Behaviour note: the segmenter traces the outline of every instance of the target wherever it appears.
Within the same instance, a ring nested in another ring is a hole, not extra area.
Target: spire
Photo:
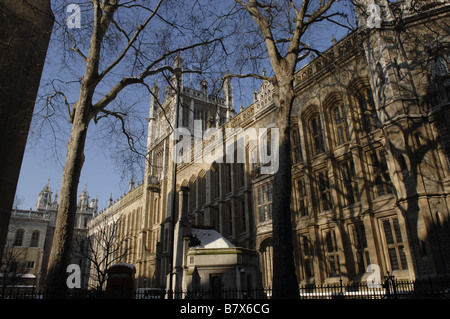
[[[112,192],[108,201],[108,207],[110,207],[113,203]]]
[[[135,187],[135,183],[132,175],[130,182],[129,183],[129,190],[128,190],[129,192],[133,190]]]
[[[53,201],[53,205],[56,207],[58,204],[58,194],[56,191],[55,196]]]
[[[152,93],[150,99],[150,117],[153,117],[153,110],[158,108],[158,103],[160,103],[160,88],[158,84],[157,79],[155,79],[155,82],[151,90]]]
[[[174,68],[180,67],[178,68],[183,68],[183,57],[182,59],[181,55],[179,51],[174,61]]]
[[[46,210],[48,207],[48,205],[51,205],[51,196],[52,192],[50,186],[50,179],[49,177],[48,182],[43,188],[39,194],[37,204],[36,202],[35,210]]]
[[[201,90],[203,94],[207,97],[208,93],[208,81],[207,83],[206,79],[203,79],[200,84],[201,84]]]
[[[179,68],[182,70],[184,69],[183,64],[183,59],[180,54],[180,52],[179,51],[174,61],[174,69]],[[180,87],[182,91],[184,81],[183,80],[183,73],[181,73],[180,82]],[[176,81],[176,77],[174,73],[173,79],[173,83],[175,87],[177,85]]]
[[[84,189],[81,193],[79,198],[80,200],[79,205],[80,203],[80,208],[83,210],[88,208],[89,204],[88,199],[89,201],[89,196],[87,190],[87,184],[85,184],[85,188]]]
[[[233,88],[232,79],[229,75],[229,71],[227,67],[224,82],[223,87],[225,102],[225,106],[227,110],[227,120],[231,119],[231,114],[234,110],[234,95]]]

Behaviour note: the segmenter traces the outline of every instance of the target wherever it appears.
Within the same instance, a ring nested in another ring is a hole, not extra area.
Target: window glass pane
[[[399,253],[402,269],[408,269],[408,267],[406,257],[405,251],[403,246],[399,246],[398,249],[399,249]]]
[[[356,226],[353,228],[354,234],[355,248],[357,249],[361,249],[362,246],[361,246],[359,230],[359,227]]]
[[[402,243],[402,239],[401,232],[398,220],[396,217],[393,221],[393,224],[396,238],[396,242],[398,243]]]
[[[34,231],[32,234],[32,236],[30,246],[33,247],[37,247],[38,245],[39,237],[39,233],[38,231]]]
[[[365,253],[366,265],[370,265],[371,264],[370,260],[370,256],[368,251],[365,251]]]
[[[381,196],[385,195],[384,184],[381,175],[379,175],[375,177],[375,184],[377,191],[377,195],[380,196]]]
[[[22,230],[17,230],[15,235],[14,246],[22,246],[23,240],[24,231]]]
[[[312,124],[312,126],[313,134],[316,135],[320,132],[317,131],[319,131],[317,122],[317,118],[313,118],[311,122]]]
[[[312,136],[314,149],[314,155],[316,155],[324,151],[322,130],[321,128],[320,119],[318,115],[315,116],[315,117],[311,119],[312,132]]]
[[[309,248],[309,243],[307,237],[303,236],[303,242],[304,254],[305,256],[309,256],[310,255]]]
[[[336,255],[336,267],[337,271],[336,275],[338,275],[340,272],[340,266],[339,255]]]
[[[337,129],[338,137],[338,142],[339,144],[343,144],[345,142],[344,133],[344,128],[341,126],[340,125]]]
[[[294,144],[298,144],[299,142],[298,133],[297,128],[294,128],[293,131],[293,138]]]
[[[363,224],[361,224],[360,227],[361,235],[362,239],[363,247],[366,248],[368,247],[366,238],[365,229]]]
[[[365,272],[365,267],[363,257],[361,252],[359,252],[356,254],[358,269],[358,273],[360,274]]]
[[[266,186],[263,186],[262,189],[263,199],[263,203],[266,203],[267,201],[267,195]]]
[[[399,268],[398,260],[397,257],[396,250],[395,248],[391,248],[387,250],[389,251],[388,252],[389,256],[392,270],[398,270]]]
[[[385,234],[385,236],[387,244],[394,244],[394,241],[391,227],[390,222],[389,220],[384,220],[383,222],[383,226]]]
[[[313,270],[312,264],[312,260],[309,259],[305,261],[305,273],[306,277],[312,277],[313,275],[313,273],[312,268]]]
[[[329,256],[330,273],[331,277],[332,276],[336,275],[336,263],[335,256]]]
[[[300,201],[300,215],[302,216],[306,215],[306,209],[303,197]]]
[[[331,209],[331,205],[328,191],[326,190],[322,195],[322,200],[323,210],[327,210]]]
[[[333,247],[333,243],[332,239],[331,232],[327,232],[326,237],[327,246],[327,250],[328,252],[332,252],[334,251]]]

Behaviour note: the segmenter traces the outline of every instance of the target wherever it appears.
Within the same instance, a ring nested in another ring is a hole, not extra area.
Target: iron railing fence
[[[355,284],[339,282],[334,284],[324,285],[307,285],[299,287],[299,295],[300,299],[432,299],[450,299],[450,278],[419,279],[414,281],[404,280],[397,280],[392,276],[388,276],[383,283],[377,286],[371,286],[366,283],[357,283]],[[192,290],[179,290],[173,291],[172,299],[272,299],[273,293],[273,288],[262,288],[260,289],[236,289],[204,290],[200,289]],[[46,299],[45,293],[34,289],[13,288],[2,289],[0,286],[0,299]],[[156,289],[138,289],[135,295],[135,299],[168,299],[168,293],[164,288]],[[105,298],[105,292],[99,292],[91,290],[71,289],[69,291],[68,298],[77,299],[96,299]]]

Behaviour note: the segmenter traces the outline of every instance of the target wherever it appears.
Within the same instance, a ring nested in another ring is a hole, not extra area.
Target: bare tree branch
[[[156,13],[160,7],[163,0],[159,0],[159,1],[155,8],[144,23],[138,26],[133,36],[128,42],[126,46],[116,59],[115,61],[114,61],[107,67],[105,69],[98,77],[99,81],[115,67],[125,56],[130,48],[136,41],[141,32],[143,31],[151,20],[156,14]],[[113,18],[112,21],[114,21]]]

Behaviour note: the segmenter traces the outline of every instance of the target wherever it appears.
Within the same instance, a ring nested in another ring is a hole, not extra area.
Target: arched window
[[[373,181],[374,191],[376,191],[374,195],[375,197],[382,196],[388,194],[392,194],[393,191],[387,164],[386,153],[384,149],[379,149],[370,153],[370,158],[372,169]]]
[[[25,231],[22,229],[17,229],[15,235],[15,237],[14,241],[13,246],[22,246],[23,242],[24,234]]]
[[[155,224],[159,223],[160,219],[159,216],[159,198],[157,195],[154,199],[153,204],[153,224]]]
[[[36,230],[32,232],[31,240],[30,245],[30,247],[38,247],[39,239],[39,235],[40,235],[39,231]]]
[[[331,192],[328,176],[326,168],[316,172],[316,182],[317,188],[316,190],[317,204],[319,211],[320,212],[321,212],[332,209]]]
[[[340,276],[340,268],[339,253],[336,236],[334,229],[330,229],[332,230],[325,231],[324,235],[325,239],[325,252],[328,275],[330,277]]]
[[[292,128],[292,141],[293,163],[296,164],[302,161],[302,155],[301,142],[298,125],[294,125]]]
[[[431,76],[434,81],[439,82],[439,84],[443,84],[446,88],[450,86],[450,76],[449,78],[450,73],[445,59],[444,56],[438,56],[433,59],[433,62],[431,66]]]
[[[203,171],[199,174],[198,179],[198,203],[199,209],[206,201],[206,177],[204,171]]]
[[[341,174],[343,186],[343,194],[345,198],[346,205],[351,205],[359,201],[359,196],[358,185],[356,179],[356,175],[352,159],[346,160],[340,163]]]
[[[273,249],[272,238],[268,238],[263,241],[260,246],[261,262],[262,269],[263,283],[264,287],[270,287],[272,286],[273,272],[273,262],[272,264],[273,256]]]
[[[236,219],[237,229],[238,227],[238,233],[245,233],[247,230],[247,220],[248,220],[247,216],[247,212],[245,203],[245,199],[246,198],[242,197],[236,201],[236,210],[239,216]]]
[[[324,144],[324,140],[322,126],[321,122],[320,115],[319,113],[315,113],[309,120],[310,126],[311,143],[312,145],[313,155],[317,155],[325,151]]]
[[[314,268],[313,264],[314,256],[314,247],[308,236],[302,234],[301,239],[302,249],[301,251],[303,260],[304,276],[305,278],[309,278],[314,277]]]
[[[350,141],[350,136],[348,124],[347,111],[345,106],[343,103],[339,103],[331,109],[335,136],[336,145],[340,145],[346,142]]]
[[[233,164],[236,166],[236,185],[238,189],[244,186],[245,186],[245,176],[246,178],[245,164],[243,163],[237,163]]]
[[[258,214],[259,222],[260,223],[271,220],[272,218],[272,185],[269,183],[267,183],[255,188],[256,194],[256,206]]]
[[[398,218],[394,217],[395,218],[389,218],[382,221],[382,225],[384,230],[386,247],[389,258],[390,266],[391,270],[404,270],[408,269],[408,265],[403,242],[402,237],[400,225]]]
[[[253,171],[260,166],[258,159],[258,151],[257,144],[253,142],[255,141],[250,141],[249,146],[249,153],[248,151],[249,157],[249,161],[252,172]]]
[[[358,104],[361,112],[363,128],[366,133],[369,133],[378,128],[382,126],[379,120],[377,115],[376,110],[373,94],[370,88],[364,88],[358,93],[357,98]]]
[[[213,200],[220,196],[220,183],[219,168],[217,164],[215,162],[211,168],[211,188],[210,186],[211,192],[211,200]]]
[[[306,192],[305,177],[301,176],[303,177],[299,178],[296,182],[298,198],[298,211],[299,217],[302,217],[308,215],[308,197]]]
[[[222,165],[223,171],[223,175],[224,177],[223,182],[224,190],[224,194],[227,194],[231,192],[232,190],[232,165],[229,163],[225,163]]]
[[[211,287],[212,297],[215,299],[221,299],[222,295],[222,281],[220,277],[218,276],[212,276],[210,280],[211,280]]]
[[[363,223],[358,222],[350,226],[350,228],[352,235],[354,256],[355,266],[356,273],[361,274],[365,274],[367,267],[371,264],[370,259],[369,251],[367,243],[365,228]]]
[[[190,178],[190,182],[189,203],[189,212],[192,213],[193,211],[197,206],[197,182],[195,176],[193,176]]]

